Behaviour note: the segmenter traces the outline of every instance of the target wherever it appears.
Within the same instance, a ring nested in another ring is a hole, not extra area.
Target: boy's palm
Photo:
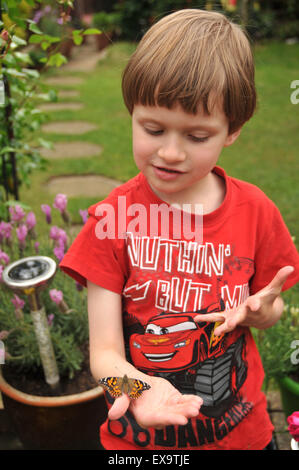
[[[119,419],[129,408],[139,425],[144,428],[151,427],[162,428],[168,425],[183,425],[187,424],[189,418],[197,416],[200,408],[203,402],[201,398],[195,395],[183,395],[165,379],[157,377],[150,377],[147,381],[152,387],[143,393],[141,397],[135,400],[130,400],[126,394],[116,399],[108,414],[109,419]]]

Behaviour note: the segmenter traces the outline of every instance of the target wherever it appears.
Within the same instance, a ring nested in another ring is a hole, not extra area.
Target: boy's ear
[[[232,145],[237,139],[241,133],[242,127],[236,131],[228,135],[225,141],[224,146],[225,147]]]

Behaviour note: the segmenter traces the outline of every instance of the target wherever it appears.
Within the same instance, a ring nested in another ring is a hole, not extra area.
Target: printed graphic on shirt
[[[208,322],[195,322],[194,317],[199,313],[203,314],[235,308],[245,300],[249,294],[249,281],[254,271],[252,260],[235,256],[233,247],[228,244],[220,244],[216,247],[211,243],[197,245],[192,242],[173,240],[151,239],[144,237],[138,239],[131,236],[127,239],[128,256],[131,264],[131,276],[124,288],[124,327],[127,358],[140,370],[149,375],[155,375],[166,379],[183,394],[198,394],[203,400],[199,417],[191,419],[186,426],[168,426],[163,430],[148,431],[140,428],[129,412],[117,424],[109,422],[110,433],[118,436],[120,428],[123,437],[133,440],[138,446],[145,447],[154,445],[170,448],[196,447],[214,442],[222,439],[237,426],[252,409],[252,404],[242,393],[242,387],[246,380],[248,369],[246,354],[246,341],[244,331],[214,337],[215,324]]]
[[[153,306],[161,311],[167,311],[178,313],[189,310],[196,311],[223,299],[226,309],[234,308],[245,300],[249,294],[248,281],[254,272],[252,260],[238,257],[234,255],[234,247],[228,244],[221,243],[216,246],[212,243],[200,244],[178,240],[144,237],[135,237],[128,233],[127,244],[128,258],[131,274],[123,292],[124,297],[135,303],[145,303],[149,298],[153,300]]]

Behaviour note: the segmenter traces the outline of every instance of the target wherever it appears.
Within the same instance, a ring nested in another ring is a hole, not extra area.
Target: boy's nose
[[[186,157],[186,153],[185,152],[180,145],[174,138],[173,140],[165,141],[160,147],[158,151],[158,156],[164,160],[170,163],[184,161]]]

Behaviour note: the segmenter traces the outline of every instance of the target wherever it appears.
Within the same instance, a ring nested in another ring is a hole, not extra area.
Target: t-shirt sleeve
[[[120,250],[117,246],[116,241],[110,238],[99,239],[96,234],[96,226],[98,222],[98,218],[93,215],[91,215],[63,258],[60,264],[60,268],[82,285],[86,287],[88,280],[99,286],[103,287],[121,295],[125,281],[125,270]]]
[[[251,295],[255,293],[266,286],[273,278],[279,269],[289,265],[296,268],[286,281],[283,287],[283,291],[288,289],[295,285],[299,280],[299,256],[298,251],[293,241],[290,233],[278,209],[272,201],[270,200],[261,217],[261,225],[266,224],[266,229],[263,233],[258,244],[255,259],[255,273],[251,281],[250,288]]]

